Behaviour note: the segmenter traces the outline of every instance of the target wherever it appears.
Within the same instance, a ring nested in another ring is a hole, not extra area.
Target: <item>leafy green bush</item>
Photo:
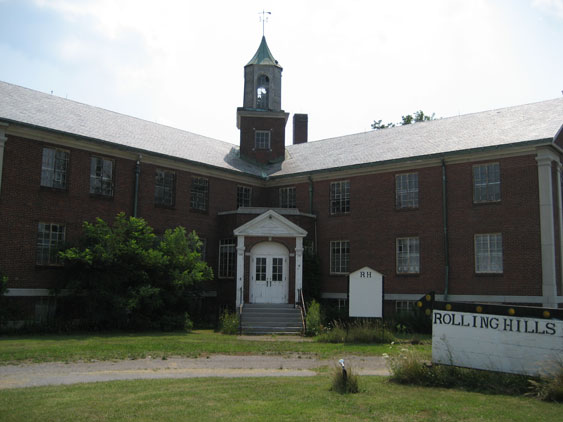
[[[553,370],[541,376],[541,378],[537,380],[529,380],[531,390],[529,394],[537,397],[545,401],[553,401],[563,403],[563,359],[556,362]]]
[[[235,313],[230,313],[228,309],[225,309],[223,313],[221,314],[220,319],[220,325],[219,329],[221,333],[230,335],[234,335],[239,333],[239,316]]]
[[[389,343],[395,340],[392,333],[383,326],[381,322],[361,319],[350,323],[345,323],[334,321],[319,337],[317,341],[329,343],[364,343],[368,344],[377,343]]]
[[[412,311],[399,312],[393,315],[391,325],[396,332],[405,333],[411,333],[432,334],[432,324],[431,317],[425,314],[424,312],[417,308],[413,308]]]
[[[184,315],[184,331],[188,333],[192,332],[194,325],[193,321],[192,321],[188,312],[187,311]]]
[[[451,388],[457,388],[466,390],[492,394],[498,394],[519,395],[523,394],[528,390],[529,378],[523,375],[509,374],[443,365],[433,365],[425,362],[412,352],[408,352],[399,356],[388,358],[388,363],[391,373],[390,381],[402,384],[408,384],[432,387]]]
[[[335,367],[333,374],[331,391],[337,392],[341,394],[355,393],[359,393],[358,380],[358,376],[352,372],[352,368],[347,368],[345,376],[341,367]]]
[[[99,218],[92,224],[85,222],[83,226],[84,234],[79,246],[70,248],[58,253],[63,260],[66,282],[63,287],[73,292],[69,301],[63,301],[74,307],[67,312],[76,314],[65,318],[79,318],[85,327],[93,329],[152,329],[159,328],[165,330],[181,329],[184,324],[184,313],[198,290],[198,284],[213,277],[211,268],[201,260],[201,243],[195,232],[188,233],[181,227],[166,231],[162,239],[158,239],[144,219],[125,216],[120,212],[111,226]]]
[[[306,336],[314,336],[318,335],[321,331],[322,327],[322,320],[320,304],[316,300],[312,300],[308,308],[306,318]]]

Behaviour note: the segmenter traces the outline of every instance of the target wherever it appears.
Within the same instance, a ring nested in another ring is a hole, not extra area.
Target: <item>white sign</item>
[[[349,317],[370,317],[383,318],[383,275],[367,266],[354,272],[349,275]]]
[[[563,321],[548,319],[525,318],[521,317],[433,310],[432,361],[436,363],[488,370],[537,376],[550,370],[555,363],[562,358],[563,348]]]

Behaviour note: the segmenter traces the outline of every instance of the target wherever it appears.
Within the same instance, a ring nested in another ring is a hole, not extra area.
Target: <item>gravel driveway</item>
[[[0,366],[0,389],[118,380],[170,378],[217,377],[249,377],[314,376],[316,368],[335,366],[337,362],[333,360],[322,360],[309,355],[275,356],[246,356],[212,355],[207,357],[191,358],[172,357],[165,360],[148,358],[135,360],[85,362],[71,363],[48,363],[9,365]],[[354,372],[361,375],[389,375],[384,358],[380,357],[364,357],[350,356],[344,357],[347,367],[353,368]]]

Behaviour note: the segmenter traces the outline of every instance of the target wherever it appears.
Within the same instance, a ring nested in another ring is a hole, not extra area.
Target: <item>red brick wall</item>
[[[267,162],[283,159],[285,152],[285,128],[286,122],[285,118],[250,117],[242,116],[240,126],[240,149],[241,155],[249,158],[259,163],[269,163]],[[270,141],[271,151],[263,150],[255,150],[255,130],[271,130]]]

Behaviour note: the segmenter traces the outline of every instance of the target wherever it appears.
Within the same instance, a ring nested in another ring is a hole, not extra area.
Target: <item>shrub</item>
[[[354,393],[358,393],[359,389],[358,384],[358,376],[352,372],[352,368],[346,368],[346,375],[344,375],[344,372],[341,367],[335,367],[332,379],[332,384],[331,391],[335,391],[341,394]]]
[[[188,312],[187,311],[184,315],[184,331],[188,333],[192,332],[194,325],[193,321],[192,321]]]
[[[221,314],[220,319],[220,325],[219,329],[222,334],[234,335],[239,332],[239,316],[235,313],[230,313],[228,309],[225,309],[223,313]]]
[[[321,313],[320,304],[314,300],[310,303],[307,311],[306,320],[306,336],[314,336],[318,335],[321,331],[322,326],[321,325],[322,320]]]
[[[318,341],[329,343],[363,343],[367,344],[378,343],[389,343],[395,339],[390,331],[383,326],[381,322],[377,321],[373,321],[362,319],[347,324],[335,320],[328,329],[319,336]]]
[[[555,365],[555,369],[544,375],[538,380],[529,380],[531,390],[529,394],[537,397],[545,401],[554,401],[563,403],[563,360],[559,360]]]
[[[432,334],[432,323],[431,318],[418,308],[414,308],[410,311],[398,312],[393,316],[391,325],[395,330],[396,332],[403,333],[411,333]]]
[[[522,395],[528,390],[528,377],[522,375],[510,374],[443,365],[435,365],[425,362],[412,352],[409,352],[396,357],[388,358],[388,363],[391,373],[390,381],[402,384],[408,384],[432,387],[451,388],[457,388],[466,390],[492,394]]]

